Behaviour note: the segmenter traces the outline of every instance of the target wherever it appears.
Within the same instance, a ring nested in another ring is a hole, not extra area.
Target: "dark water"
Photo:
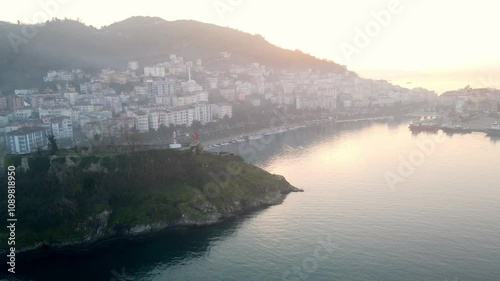
[[[431,281],[500,280],[500,144],[480,134],[446,136],[427,134],[411,135],[404,124],[365,124],[321,125],[225,148],[234,152],[241,152],[246,159],[273,173],[284,175],[292,184],[305,190],[305,193],[291,194],[282,205],[272,207],[220,225],[165,234],[141,241],[118,241],[99,246],[90,253],[76,257],[48,257],[35,263],[19,264],[15,280],[308,280],[425,280]]]

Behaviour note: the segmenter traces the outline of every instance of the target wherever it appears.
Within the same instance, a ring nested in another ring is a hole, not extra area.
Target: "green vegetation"
[[[29,157],[17,156],[8,156],[5,160],[5,166],[16,165],[16,216],[20,222],[17,231],[18,248],[31,247],[39,243],[57,246],[67,243],[78,244],[84,240],[90,242],[117,235],[129,235],[134,227],[148,225],[189,225],[213,223],[219,219],[233,215],[248,208],[280,203],[285,194],[297,190],[281,177],[270,174],[257,167],[244,163],[240,157],[230,155],[220,156],[212,154],[195,154],[185,151],[160,150],[162,151],[146,151],[124,154],[101,154],[82,156],[75,154],[63,156],[39,156],[35,154]],[[7,209],[6,200],[1,200],[0,207],[3,211]],[[0,196],[6,198],[6,189],[1,189]],[[6,213],[2,212],[0,219],[6,221]],[[2,231],[2,241],[6,238]]]

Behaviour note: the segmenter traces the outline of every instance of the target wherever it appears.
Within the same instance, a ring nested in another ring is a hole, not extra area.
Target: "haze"
[[[276,0],[272,1],[258,0],[188,0],[178,1],[168,0],[156,1],[152,0],[134,1],[59,0],[61,4],[53,13],[54,17],[78,19],[87,24],[99,27],[133,16],[156,16],[169,20],[189,19],[226,26],[250,33],[262,35],[273,44],[290,49],[299,49],[320,58],[326,58],[345,65],[367,78],[384,79],[408,87],[423,87],[441,92],[464,87],[467,83],[473,87],[500,87],[500,71],[493,69],[500,61],[500,40],[497,31],[500,21],[497,16],[500,6],[498,2],[490,0],[468,1],[432,1],[428,0],[416,1],[406,0],[394,1],[386,0],[354,1],[324,0],[294,1]],[[44,18],[38,16],[43,9],[42,3],[51,1],[26,0],[22,1],[3,1],[3,6],[9,8],[0,10],[0,19],[5,21],[31,23],[40,22]],[[365,34],[368,27],[373,34],[361,44],[356,44],[357,28]],[[391,16],[378,24],[379,29],[373,26],[376,14],[380,14],[382,10],[390,12]]]

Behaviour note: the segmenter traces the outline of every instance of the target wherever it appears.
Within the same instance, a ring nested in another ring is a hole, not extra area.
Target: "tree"
[[[58,151],[59,149],[57,143],[57,142],[54,135],[52,134],[46,134],[46,136],[48,140],[49,143],[48,144],[49,150],[51,155],[55,155]]]
[[[124,137],[127,143],[131,148],[131,151],[134,152],[136,148],[136,146],[144,141],[144,136],[138,132],[138,131],[135,127],[131,129],[130,129],[125,132]]]
[[[42,153],[43,150],[41,146],[37,145],[36,148],[36,152],[39,157],[40,155],[41,157]]]
[[[226,115],[224,115],[220,122],[221,122],[222,125],[227,126],[231,125],[232,122],[230,121],[232,121],[230,117],[229,119],[229,117],[226,113]]]
[[[197,120],[194,120],[192,124],[191,123],[191,128],[194,130],[198,130],[202,128],[203,126],[201,122]]]

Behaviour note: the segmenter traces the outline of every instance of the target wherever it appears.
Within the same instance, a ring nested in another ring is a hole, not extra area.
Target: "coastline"
[[[378,117],[372,117],[349,119],[321,119],[309,121],[297,122],[288,124],[283,126],[271,127],[260,129],[248,131],[242,134],[233,134],[229,136],[206,141],[202,142],[204,146],[207,147],[215,145],[218,145],[232,141],[238,138],[245,137],[263,135],[267,133],[274,134],[278,131],[282,130],[283,132],[293,130],[300,128],[312,126],[317,124],[328,123],[343,123],[356,122],[369,121],[388,120],[392,120],[394,116],[382,116]]]
[[[41,242],[32,246],[19,249],[16,253],[23,256],[38,255],[43,255],[49,252],[59,251],[60,252],[70,252],[74,251],[83,252],[90,252],[99,245],[107,244],[119,240],[124,240],[128,241],[137,240],[141,240],[159,235],[168,231],[174,231],[182,229],[186,229],[193,230],[202,227],[208,227],[224,223],[234,219],[239,219],[250,213],[255,212],[262,211],[270,207],[282,204],[286,198],[291,193],[298,193],[304,191],[290,185],[291,188],[289,192],[276,197],[269,201],[264,201],[259,204],[254,205],[244,208],[236,209],[231,213],[222,214],[219,216],[214,216],[209,220],[194,221],[190,220],[183,220],[171,223],[165,223],[161,222],[153,224],[143,225],[137,225],[133,227],[128,231],[124,233],[120,233],[112,232],[111,234],[93,238],[60,243],[55,243]],[[5,254],[8,252],[0,249],[0,254]]]
[[[31,191],[34,184],[28,177],[22,177],[26,173],[37,173],[40,177],[52,183],[49,190],[61,190],[51,199],[57,202],[63,201],[73,205],[72,213],[60,212],[54,220],[50,206],[33,207],[32,211],[25,209],[23,215],[26,227],[18,234],[24,245],[16,246],[16,254],[22,254],[47,249],[59,249],[78,248],[84,250],[96,244],[119,238],[134,239],[138,237],[152,235],[168,229],[189,228],[213,225],[255,210],[281,204],[289,193],[303,191],[290,184],[284,177],[272,174],[253,165],[246,163],[237,156],[228,157],[211,154],[199,155],[183,152],[161,151],[143,151],[114,155],[93,155],[83,156],[78,163],[73,162],[68,166],[71,156],[61,156],[55,157],[45,156],[26,158],[28,168],[19,174],[23,181],[18,181],[18,192],[28,201],[37,199]],[[239,171],[227,189],[224,185],[218,186],[215,195],[206,191],[207,186],[213,187],[215,183],[211,175],[225,170],[236,165]],[[87,193],[76,196],[74,191],[82,188],[75,179],[87,179],[82,182],[87,182],[91,177],[93,181],[92,186],[86,185]],[[58,177],[50,172],[51,166],[65,163],[65,172]],[[46,218],[51,217],[51,225],[40,225],[38,217],[29,215],[36,208],[39,217]],[[14,165],[18,166],[24,156],[19,157],[13,156],[9,160]],[[36,233],[29,233],[30,225],[37,225],[41,230]],[[144,162],[158,168],[151,170],[144,167]],[[0,253],[6,253],[8,248],[1,248]],[[52,196],[43,192],[37,196]],[[99,199],[95,198],[99,194],[105,194]],[[170,173],[165,173],[163,169],[169,169]],[[49,165],[38,165],[43,162]]]

